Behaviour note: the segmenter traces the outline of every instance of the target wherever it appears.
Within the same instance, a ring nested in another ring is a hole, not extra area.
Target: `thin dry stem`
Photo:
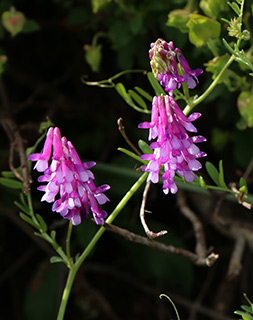
[[[130,140],[126,134],[125,129],[125,127],[123,125],[123,120],[121,117],[117,120],[118,128],[121,134],[127,143],[133,150],[136,154],[140,155],[142,154],[135,146]]]
[[[140,216],[141,222],[145,231],[146,235],[151,239],[153,239],[164,235],[167,234],[167,231],[165,230],[158,232],[157,233],[150,230],[145,220],[145,211],[146,213],[145,207],[147,199],[148,192],[150,188],[151,182],[152,181],[148,181],[144,189],[142,202],[140,210]]]

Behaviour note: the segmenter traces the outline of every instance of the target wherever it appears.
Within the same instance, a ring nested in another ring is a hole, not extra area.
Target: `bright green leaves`
[[[26,19],[23,13],[18,11],[13,7],[12,8],[11,6],[10,11],[7,11],[3,12],[2,17],[2,23],[6,30],[9,31],[12,36],[13,37],[17,34],[21,32],[23,28],[26,21]]]
[[[220,23],[214,20],[204,16],[196,14],[190,14],[190,19],[187,24],[189,28],[189,39],[195,46],[200,47],[204,45],[211,39],[216,39],[219,37],[221,28]]]
[[[244,296],[248,302],[250,306],[242,305],[241,304],[241,308],[243,311],[238,310],[234,312],[236,314],[241,316],[241,319],[246,320],[253,320],[253,304],[248,298],[245,293]]]
[[[191,14],[185,9],[181,10],[174,10],[170,12],[168,16],[168,20],[166,24],[168,26],[172,26],[177,28],[184,33],[189,32],[189,39],[191,43],[198,47],[208,44],[206,43],[211,39],[217,39],[220,35],[221,27],[219,22],[215,20],[202,15],[196,14]],[[205,0],[205,6],[209,6],[209,11],[212,10],[210,6]]]
[[[244,121],[241,123],[243,127],[244,128],[249,127],[253,127],[253,95],[251,91],[242,91],[238,98],[237,104],[239,112]]]
[[[189,30],[188,26],[187,28],[187,23],[189,20],[189,11],[185,9],[177,9],[179,10],[174,10],[170,12],[168,16],[168,20],[166,24],[168,26],[176,27],[177,28],[183,33],[187,33]]]
[[[226,189],[227,187],[224,180],[224,177],[223,164],[221,159],[219,162],[219,172],[216,168],[211,162],[206,162],[205,167],[206,165],[206,169],[209,175],[217,186],[221,187]]]

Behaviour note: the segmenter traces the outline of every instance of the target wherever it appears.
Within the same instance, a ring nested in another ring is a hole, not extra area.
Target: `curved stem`
[[[218,75],[207,89],[204,93],[192,102],[191,105],[187,105],[184,109],[183,111],[185,115],[188,115],[191,110],[197,105],[200,103],[209,95],[219,82],[222,76],[227,69],[236,58],[236,56],[234,55],[232,55],[222,69]]]
[[[102,226],[101,226],[88,245],[72,267],[70,267],[68,276],[66,284],[64,290],[61,303],[58,314],[57,320],[63,320],[68,300],[73,283],[77,272],[82,264],[96,244],[105,231],[106,229]],[[113,222],[113,221],[125,206],[130,199],[146,180],[148,174],[146,171],[135,183],[125,195],[113,211],[110,216],[106,219],[106,223],[109,224]]]

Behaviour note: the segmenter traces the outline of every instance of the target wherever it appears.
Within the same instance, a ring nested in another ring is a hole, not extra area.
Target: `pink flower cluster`
[[[194,171],[198,171],[201,167],[200,163],[197,159],[206,155],[203,151],[202,153],[195,144],[206,140],[203,136],[197,136],[189,137],[187,132],[197,132],[196,127],[191,123],[195,120],[200,117],[200,113],[193,113],[187,118],[183,113],[173,98],[167,95],[165,96],[153,97],[151,122],[144,122],[139,125],[139,128],[149,129],[149,140],[157,138],[157,141],[151,143],[150,148],[154,150],[154,153],[141,155],[141,159],[146,160],[150,160],[147,166],[143,167],[143,170],[149,172],[148,180],[150,180],[154,183],[159,182],[159,173],[162,166],[163,166],[164,172],[162,176],[163,182],[163,190],[166,195],[169,191],[174,194],[178,190],[174,180],[175,174],[177,171],[188,182],[194,181],[195,177]]]
[[[174,45],[172,41],[168,43],[162,39],[158,39],[156,42],[151,44],[151,48],[149,51],[150,62],[152,70],[154,74],[158,79],[161,85],[165,87],[165,91],[172,95],[174,90],[177,88],[180,88],[182,82],[186,82],[189,88],[191,89],[195,88],[198,83],[198,76],[203,73],[203,69],[198,69],[192,70],[189,65],[187,61],[179,48],[174,49]],[[179,75],[178,64],[179,63],[185,75]]]
[[[34,153],[29,155],[28,159],[36,162],[34,169],[40,172],[44,172],[44,174],[38,178],[38,182],[47,182],[47,184],[39,186],[38,190],[45,192],[41,200],[49,203],[53,203],[52,210],[61,214],[63,218],[72,220],[74,226],[81,223],[81,217],[88,218],[92,214],[96,223],[102,225],[104,224],[104,220],[108,214],[98,206],[110,200],[103,194],[111,187],[106,184],[96,188],[94,181],[94,175],[89,169],[95,165],[95,162],[90,162],[82,163],[74,147],[70,141],[67,141],[66,137],[62,137],[59,128],[50,127],[48,131],[44,146],[42,153]],[[60,197],[56,200],[58,193]]]
[[[193,182],[196,177],[194,173],[202,167],[200,162],[196,159],[206,156],[195,144],[207,140],[202,136],[189,136],[187,132],[197,132],[196,127],[191,123],[202,115],[199,113],[194,113],[187,117],[182,111],[172,96],[175,89],[180,88],[182,82],[187,82],[189,90],[193,88],[199,83],[197,77],[204,71],[200,69],[192,70],[179,49],[174,49],[173,41],[168,43],[159,38],[156,42],[151,44],[151,48],[149,52],[152,70],[155,76],[169,94],[169,95],[154,96],[152,105],[151,122],[144,122],[139,125],[139,128],[149,129],[149,140],[156,139],[149,147],[155,151],[151,154],[143,154],[140,159],[149,160],[148,165],[143,167],[143,171],[149,172],[148,179],[154,183],[159,182],[159,175],[161,168],[164,172],[162,176],[163,182],[163,190],[165,194],[171,193],[175,194],[178,189],[174,179],[176,172],[188,182]],[[178,65],[179,63],[184,74],[179,74]]]

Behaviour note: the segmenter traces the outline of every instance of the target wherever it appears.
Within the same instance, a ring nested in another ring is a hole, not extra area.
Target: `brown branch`
[[[147,238],[136,234],[129,231],[125,229],[118,227],[114,225],[105,223],[103,227],[107,230],[115,233],[118,234],[123,237],[127,240],[133,242],[153,248],[168,254],[174,254],[186,257],[190,260],[195,264],[199,266],[209,266],[209,267],[218,259],[219,255],[212,253],[206,257],[201,257],[194,253],[189,251],[182,248],[178,248],[171,245],[167,245]]]
[[[129,146],[133,149],[136,154],[140,155],[142,154],[129,139],[127,135],[126,136],[125,127],[123,125],[123,120],[124,119],[120,118],[117,120],[118,128],[121,134]]]
[[[141,205],[140,212],[140,216],[141,222],[143,226],[145,232],[147,236],[151,239],[153,239],[164,235],[167,234],[167,230],[161,230],[161,231],[156,233],[150,230],[145,220],[145,207],[147,199],[148,192],[150,188],[151,182],[152,181],[148,181],[146,184],[143,194],[142,204]]]
[[[200,257],[204,258],[205,257],[207,253],[205,237],[203,228],[202,224],[194,212],[188,207],[184,193],[182,191],[178,191],[177,198],[177,203],[179,207],[182,214],[191,222],[193,227],[196,240],[196,244],[195,248],[196,254]]]

